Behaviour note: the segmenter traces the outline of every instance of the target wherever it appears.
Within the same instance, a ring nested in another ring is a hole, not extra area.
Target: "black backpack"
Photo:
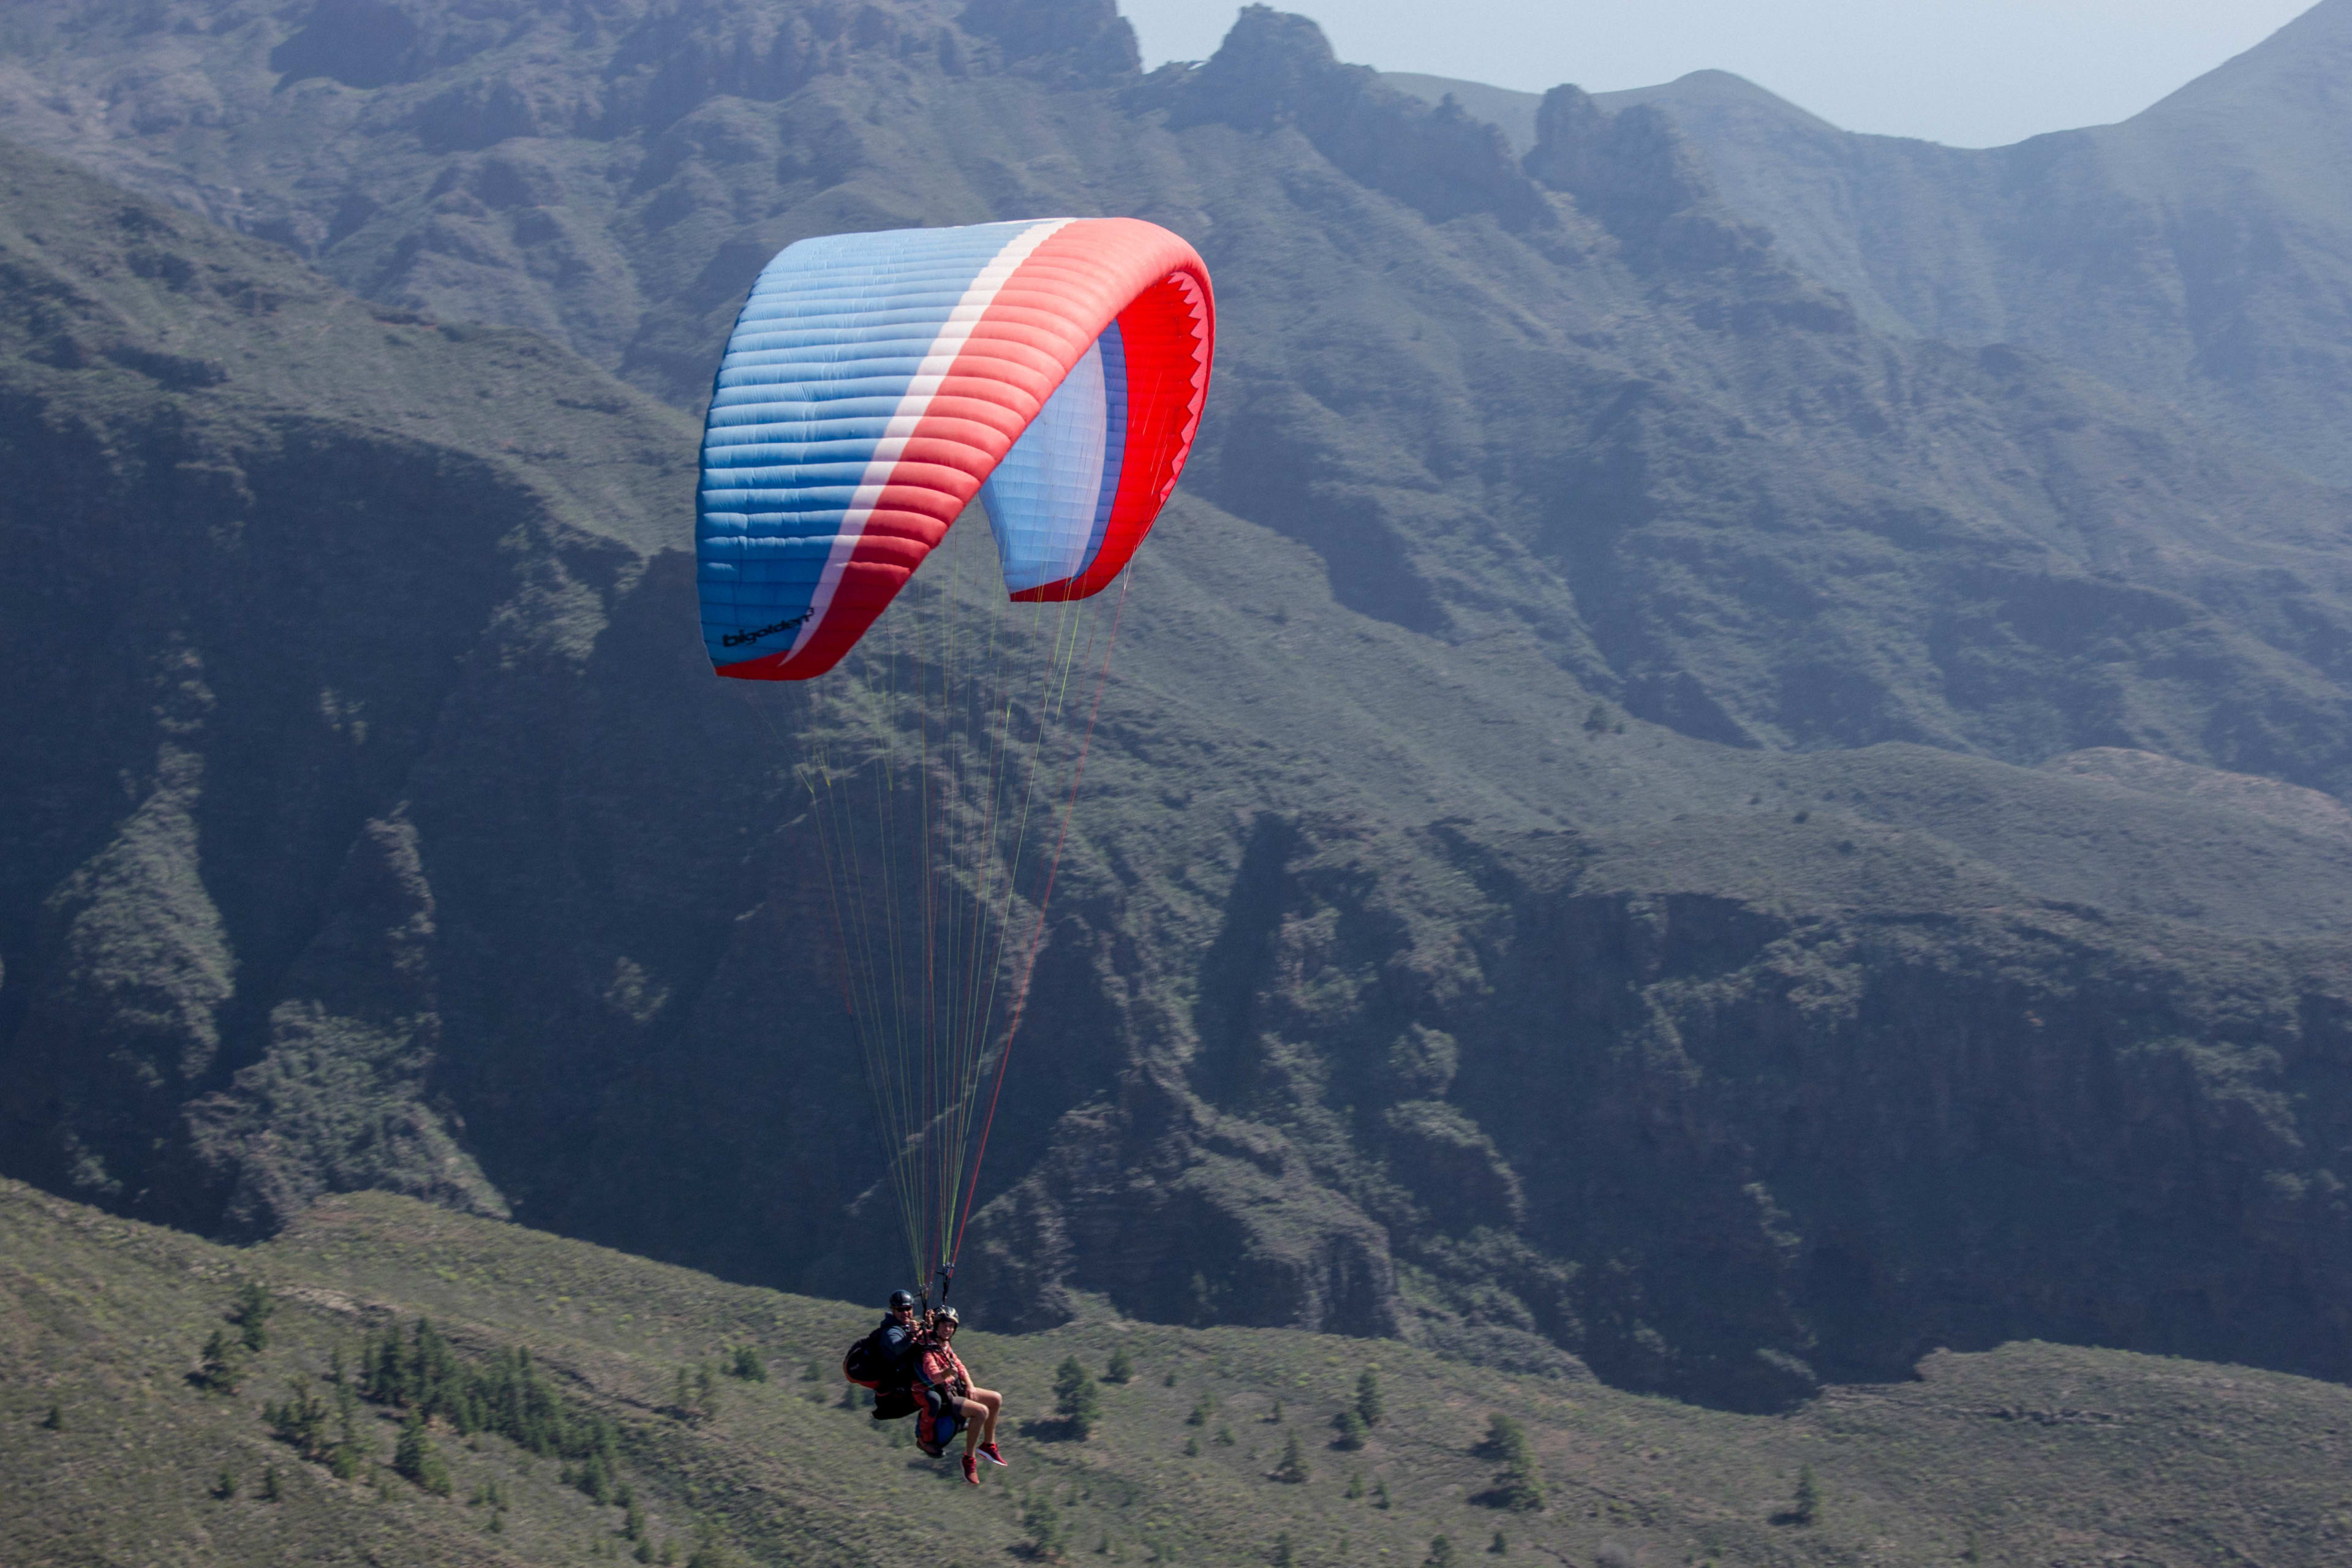
[[[906,1386],[881,1387],[881,1379],[892,1371],[880,1339],[889,1325],[886,1323],[853,1343],[845,1356],[842,1368],[845,1380],[876,1392],[871,1417],[875,1421],[897,1420],[913,1413],[917,1407],[916,1396]]]
[[[893,1370],[881,1343],[881,1337],[888,1325],[885,1324],[859,1339],[850,1346],[842,1362],[842,1373],[845,1381],[873,1390],[878,1389],[882,1378]]]

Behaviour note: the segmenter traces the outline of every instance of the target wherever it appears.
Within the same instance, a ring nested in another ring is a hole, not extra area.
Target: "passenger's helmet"
[[[916,1299],[911,1292],[902,1289],[893,1292],[889,1299],[888,1304],[890,1309],[895,1311],[913,1309],[917,1304]]]
[[[960,1326],[961,1319],[957,1310],[950,1306],[943,1306],[934,1313],[934,1328],[952,1328]]]

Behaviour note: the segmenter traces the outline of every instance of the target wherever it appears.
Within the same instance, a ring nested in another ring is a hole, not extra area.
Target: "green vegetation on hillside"
[[[885,1564],[1001,1560],[1007,1549],[1094,1562],[1321,1565],[1484,1556],[1602,1565],[1917,1563],[2251,1559],[2278,1568],[2339,1562],[2352,1535],[2339,1485],[2352,1430],[2352,1390],[2271,1373],[2042,1344],[1927,1359],[1919,1381],[1834,1391],[1784,1417],[1731,1415],[1579,1384],[1507,1376],[1390,1344],[1275,1330],[1167,1328],[1095,1311],[1045,1335],[963,1335],[975,1371],[1009,1396],[1008,1470],[987,1469],[977,1491],[817,1384],[740,1382],[711,1420],[688,1423],[667,1401],[673,1370],[732,1344],[820,1363],[868,1324],[866,1310],[747,1289],[578,1243],[380,1194],[330,1200],[273,1243],[229,1250],[4,1184],[0,1187],[0,1531],[14,1564],[294,1561],[399,1566],[458,1563]],[[295,1397],[204,1392],[186,1380],[199,1345],[250,1286],[277,1303],[256,1384],[300,1388]],[[1140,1375],[1102,1390],[1102,1422],[1081,1440],[1051,1415],[1056,1367],[1117,1352]],[[1326,1458],[1318,1446],[1338,1411],[1358,1414],[1366,1372],[1376,1373],[1383,1410],[1360,1453]],[[1187,1412],[1210,1404],[1245,1426],[1234,1446],[1186,1452]],[[299,1461],[287,1422],[359,1450],[343,1468]],[[610,1489],[583,1489],[556,1429],[610,1462]],[[1487,1489],[1542,1471],[1541,1506]]]

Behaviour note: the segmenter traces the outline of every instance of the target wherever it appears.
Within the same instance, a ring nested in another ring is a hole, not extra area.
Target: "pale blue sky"
[[[2309,0],[1276,0],[1320,22],[1342,59],[1386,69],[1418,71],[1538,91],[1567,80],[1597,91],[1651,85],[1706,67],[1733,71],[1849,130],[1921,137],[1964,147],[2005,144],[2040,132],[2123,120],[2264,37],[2307,7]],[[1205,0],[1119,0],[1139,31],[1147,64],[1212,54],[1239,6]]]

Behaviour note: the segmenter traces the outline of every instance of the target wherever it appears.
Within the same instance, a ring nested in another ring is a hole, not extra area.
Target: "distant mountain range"
[[[1962,151],[1909,139],[1848,133],[1726,71],[1697,71],[1664,86],[1600,95],[1605,110],[1654,106],[1698,153],[1728,206],[1772,233],[1779,254],[1816,280],[1844,294],[1873,328],[1964,345],[2013,343],[2179,408],[2311,475],[2339,485],[2352,479],[2352,121],[2344,98],[2352,77],[2352,3],[2324,0],[2267,40],[2121,124],[2042,135],[2006,148]],[[1451,91],[1466,111],[1497,124],[1522,153],[1533,146],[1540,96],[1416,75],[1383,79],[1433,103]]]
[[[719,690],[694,639],[688,537],[694,423],[718,343],[760,264],[805,234],[1055,213],[1132,213],[1186,234],[1218,279],[1222,356],[1198,454],[1137,581],[960,1294],[1002,1326],[1045,1326],[1096,1292],[1134,1316],[1396,1335],[1457,1355],[1767,1408],[1834,1378],[1899,1375],[1923,1350],[2041,1335],[2352,1376],[2352,499],[2324,447],[2336,353],[2320,166],[2342,127],[2315,91],[2214,120],[2242,79],[2335,81],[2336,2],[2138,121],[1980,154],[1843,136],[1720,76],[1632,95],[1431,102],[1336,59],[1311,20],[1251,6],[1211,61],[1148,73],[1104,0],[776,5],[740,0],[325,0],[285,9],[25,0],[0,26],[0,1166],[63,1193],[218,1235],[269,1234],[320,1193],[380,1185],[796,1290],[868,1297],[895,1251],[847,1021],[820,963],[777,934],[808,916],[815,872],[792,737],[850,710],[822,689]],[[2242,158],[2239,216],[2144,226]]]

